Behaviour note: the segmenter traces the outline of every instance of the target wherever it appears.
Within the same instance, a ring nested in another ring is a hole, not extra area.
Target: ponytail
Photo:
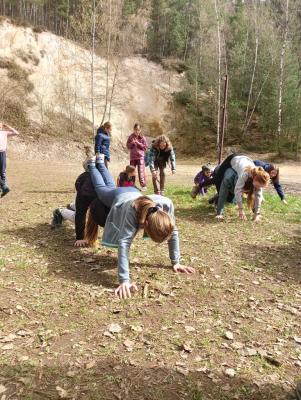
[[[96,246],[96,244],[98,237],[99,226],[98,225],[94,220],[92,216],[89,207],[86,220],[85,233],[85,239],[89,245],[89,246],[94,247]]]

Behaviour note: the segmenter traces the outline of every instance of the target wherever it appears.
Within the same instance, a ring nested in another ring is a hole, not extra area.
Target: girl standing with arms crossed
[[[141,131],[141,127],[139,123],[135,123],[133,133],[129,137],[127,141],[127,147],[130,151],[130,165],[138,168],[138,174],[142,192],[147,190],[146,182],[145,167],[144,154],[147,148],[147,143],[145,137]]]

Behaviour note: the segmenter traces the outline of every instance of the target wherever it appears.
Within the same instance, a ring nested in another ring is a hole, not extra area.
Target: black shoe
[[[301,400],[301,381],[299,381],[298,383],[297,381],[296,390],[296,394],[297,400]]]
[[[52,229],[54,229],[58,228],[62,225],[63,219],[63,217],[61,213],[59,208],[58,208],[53,211],[53,218],[51,224]]]
[[[216,194],[208,200],[208,203],[211,204],[217,204],[218,200],[218,194]]]
[[[8,188],[4,189],[3,190],[1,196],[1,198],[8,194],[10,191],[10,189]]]

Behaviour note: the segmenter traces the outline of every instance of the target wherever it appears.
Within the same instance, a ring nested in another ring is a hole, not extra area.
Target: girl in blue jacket
[[[178,230],[175,226],[174,209],[173,203],[169,198],[158,195],[142,196],[139,190],[133,187],[116,187],[114,180],[110,173],[104,165],[102,158],[92,158],[88,163],[88,168],[97,196],[110,210],[104,229],[102,240],[102,244],[106,246],[118,248],[118,268],[119,286],[115,291],[115,295],[121,298],[127,298],[131,297],[131,290],[137,290],[137,286],[130,282],[129,271],[129,252],[132,241],[140,229],[144,229],[144,232],[154,241],[158,244],[168,240],[169,254],[173,270],[176,272],[193,273],[194,269],[180,264],[180,254]],[[90,245],[96,242],[98,235],[98,225],[94,222],[92,216],[88,215],[86,230],[85,239]]]
[[[108,162],[110,162],[110,145],[112,128],[112,124],[109,122],[105,122],[103,125],[98,128],[97,133],[95,137],[95,153],[98,157],[101,154],[105,155],[104,156],[104,162],[107,169],[108,167]]]
[[[281,200],[284,204],[288,204],[287,203],[283,189],[279,181],[279,168],[278,168],[273,164],[260,160],[255,160],[254,163],[256,166],[261,167],[268,173],[271,179],[271,181],[277,193]]]

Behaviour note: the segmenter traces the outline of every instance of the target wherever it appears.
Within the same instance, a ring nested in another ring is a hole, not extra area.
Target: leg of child
[[[116,186],[114,179],[108,169],[106,168],[105,163],[98,159],[96,159],[96,167],[100,173],[102,177],[106,187],[115,188]]]
[[[141,187],[145,187],[146,185],[145,167],[144,159],[142,159],[137,162],[138,167],[138,172],[139,180]]]
[[[62,208],[61,207],[60,212],[64,220],[68,220],[72,222],[73,224],[75,221],[75,211],[67,209],[68,208]]]
[[[162,191],[164,194],[165,182],[165,176],[166,178],[165,171],[165,167],[163,166],[159,166],[160,172],[160,190],[162,195]]]
[[[154,193],[156,194],[160,194],[160,189],[158,177],[158,168],[159,167],[155,166],[156,170],[156,176],[152,175],[152,180],[154,189]]]
[[[2,191],[2,193],[9,191],[9,189],[6,182],[6,152],[4,151],[2,152],[0,152],[0,187]]]
[[[107,187],[101,172],[100,172],[98,168],[97,169],[94,162],[88,164],[88,170],[90,174],[93,185],[98,198],[108,207],[112,206],[111,205],[106,203],[105,198],[106,194],[113,189],[114,189],[115,185],[114,183],[114,187]],[[102,163],[103,168],[105,168],[104,164]]]

